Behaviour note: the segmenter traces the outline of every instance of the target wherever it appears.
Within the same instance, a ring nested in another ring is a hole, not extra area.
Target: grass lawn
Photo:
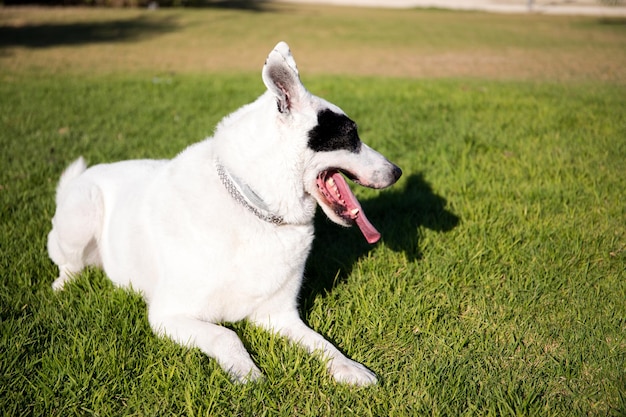
[[[0,8],[0,334],[0,414],[13,416],[130,415],[220,416],[225,415],[397,416],[412,415],[626,415],[626,83],[626,26],[623,20],[428,11],[365,10],[261,3],[259,9],[123,10]],[[208,136],[220,118],[263,93],[260,70],[267,53],[280,38],[290,43],[306,86],[313,92],[341,106],[359,125],[362,139],[403,168],[404,176],[393,188],[380,192],[353,187],[384,240],[369,247],[357,231],[332,225],[320,213],[315,244],[302,293],[302,314],[308,324],[379,375],[380,385],[359,389],[333,383],[319,360],[287,342],[244,323],[227,324],[239,334],[266,377],[264,382],[234,386],[213,360],[151,334],[142,298],[113,287],[100,270],[88,270],[64,292],[55,295],[49,287],[57,273],[45,250],[58,175],[78,154],[95,163],[124,159],[172,157],[189,144]]]

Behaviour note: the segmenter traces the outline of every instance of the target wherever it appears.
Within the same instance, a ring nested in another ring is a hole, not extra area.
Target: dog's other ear
[[[273,93],[276,97],[279,112],[284,113],[291,111],[296,104],[299,96],[301,92],[304,88],[300,80],[296,63],[291,53],[288,45],[284,42],[279,42],[267,57],[262,73],[262,77],[265,84],[269,91]]]

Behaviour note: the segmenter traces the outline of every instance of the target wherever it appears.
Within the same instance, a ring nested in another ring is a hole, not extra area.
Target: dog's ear
[[[297,101],[304,87],[300,80],[296,63],[291,53],[288,45],[284,42],[279,42],[268,56],[262,71],[262,77],[267,89],[276,96],[278,109],[282,113],[286,113],[290,111],[297,105]]]

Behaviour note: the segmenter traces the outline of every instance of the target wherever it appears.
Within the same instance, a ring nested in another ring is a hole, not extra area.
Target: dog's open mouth
[[[369,244],[377,242],[381,236],[374,226],[370,223],[362,209],[360,203],[350,189],[342,174],[337,169],[319,172],[317,179],[317,186],[324,198],[337,215],[343,219],[348,223],[357,225]]]

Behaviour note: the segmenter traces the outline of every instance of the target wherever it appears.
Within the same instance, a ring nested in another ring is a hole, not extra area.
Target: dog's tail
[[[57,206],[59,203],[59,197],[63,189],[67,187],[68,183],[80,175],[87,169],[87,165],[83,157],[81,156],[71,163],[63,172],[59,181],[56,191],[56,200]]]

